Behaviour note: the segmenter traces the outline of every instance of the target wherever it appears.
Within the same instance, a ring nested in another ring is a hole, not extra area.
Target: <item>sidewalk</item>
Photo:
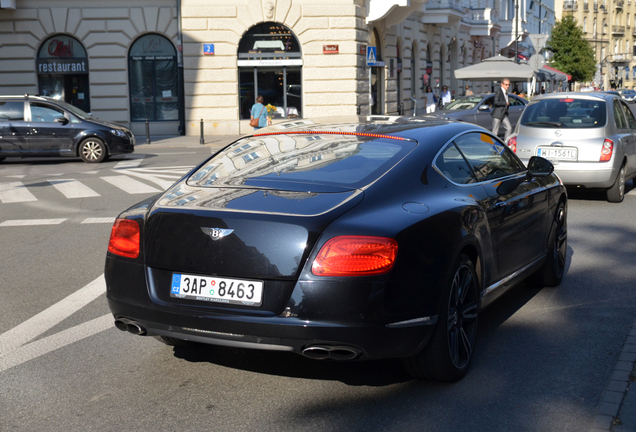
[[[220,148],[246,135],[220,135],[204,136],[203,143],[201,145],[201,137],[198,135],[190,135],[184,136],[180,135],[172,136],[150,136],[150,144],[146,144],[146,135],[135,135],[136,142],[135,145],[135,149],[158,148],[207,146],[214,148]]]

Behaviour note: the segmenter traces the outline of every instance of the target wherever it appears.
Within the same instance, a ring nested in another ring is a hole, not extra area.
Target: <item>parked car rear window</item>
[[[443,110],[464,110],[473,109],[484,97],[478,96],[465,96],[447,105]]]
[[[605,126],[607,120],[606,105],[604,101],[590,99],[572,98],[563,98],[561,99],[545,99],[531,102],[526,108],[520,121],[522,126],[526,126],[542,128],[596,128]]]

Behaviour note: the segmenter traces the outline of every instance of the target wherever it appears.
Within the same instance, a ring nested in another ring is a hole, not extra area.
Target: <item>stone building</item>
[[[636,0],[602,0],[598,1],[564,0],[556,2],[556,13],[558,20],[567,15],[575,17],[585,36],[595,51],[597,70],[593,84],[608,89],[612,87],[634,88],[636,84],[635,65],[633,59],[636,52]]]
[[[491,90],[492,82],[458,82],[452,71],[497,54],[511,55],[511,35],[523,44],[528,31],[527,0],[272,0],[127,0],[107,0],[97,3],[75,0],[2,0],[0,12],[0,94],[42,94],[63,99],[98,117],[130,126],[136,134],[143,135],[147,118],[152,134],[198,134],[203,119],[206,134],[249,134],[249,110],[257,93],[274,107],[274,120],[333,115],[423,113],[423,90],[429,83],[438,93],[445,85],[457,96],[462,95],[464,86],[469,84],[475,93]],[[523,14],[501,16],[502,3],[509,12],[512,5],[522,5]],[[367,47],[375,47],[376,67],[367,67]]]

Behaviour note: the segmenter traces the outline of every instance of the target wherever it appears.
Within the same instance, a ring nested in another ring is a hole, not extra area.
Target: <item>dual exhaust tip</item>
[[[115,319],[115,326],[119,329],[123,331],[127,331],[133,334],[142,336],[147,334],[147,330],[140,324],[134,321],[125,318]]]
[[[360,356],[361,350],[352,347],[344,346],[318,345],[312,345],[302,350],[302,355],[309,358],[317,360],[324,360],[328,359],[333,360],[342,360],[340,361],[352,360]]]

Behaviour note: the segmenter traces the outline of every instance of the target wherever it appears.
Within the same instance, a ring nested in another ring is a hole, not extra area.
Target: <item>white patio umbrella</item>
[[[505,78],[515,81],[530,80],[535,74],[535,69],[528,65],[516,64],[513,59],[499,55],[491,58],[484,59],[481,63],[465,67],[454,71],[455,79],[477,81],[499,81]]]

